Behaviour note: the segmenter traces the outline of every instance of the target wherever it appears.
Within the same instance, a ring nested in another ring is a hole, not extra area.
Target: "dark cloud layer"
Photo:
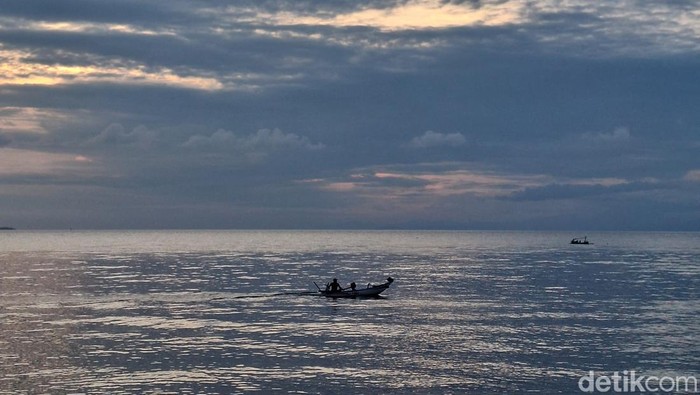
[[[281,227],[285,228],[344,227],[646,229],[697,230],[700,218],[697,199],[700,143],[700,64],[699,19],[690,12],[693,2],[571,4],[563,9],[557,2],[493,1],[242,1],[130,1],[72,0],[57,2],[7,0],[0,7],[0,207],[0,224],[26,228]],[[415,17],[433,12],[434,26]]]

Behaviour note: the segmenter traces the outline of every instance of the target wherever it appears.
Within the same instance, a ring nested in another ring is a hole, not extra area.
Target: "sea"
[[[602,232],[365,231],[278,231],[0,231],[0,394],[516,394],[525,393],[562,394],[618,392],[697,393],[697,387],[683,388],[682,378],[700,378],[700,233]],[[378,298],[336,299],[319,296],[316,288],[337,277],[344,286],[354,280],[359,288],[384,282],[389,275],[396,281]],[[571,238],[585,236],[592,245],[570,245]]]

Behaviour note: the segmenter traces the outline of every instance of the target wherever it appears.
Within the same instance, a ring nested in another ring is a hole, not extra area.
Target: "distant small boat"
[[[573,238],[570,243],[571,244],[592,244],[587,240],[587,236],[583,237],[585,238]]]
[[[4,227],[0,227],[0,230],[16,230],[16,229],[12,227],[8,227],[2,226]]]
[[[385,283],[377,285],[367,284],[366,288],[351,288],[333,292],[330,289],[330,284],[326,284],[325,290],[323,290],[314,282],[322,296],[334,298],[344,298],[367,297],[375,297],[377,296],[390,287],[394,280],[392,277],[388,277]]]

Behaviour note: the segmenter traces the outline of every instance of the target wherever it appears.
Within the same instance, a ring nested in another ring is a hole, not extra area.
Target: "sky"
[[[0,225],[28,229],[366,229],[621,230],[700,231],[700,6],[695,0],[556,0],[293,0],[59,0],[0,0]]]

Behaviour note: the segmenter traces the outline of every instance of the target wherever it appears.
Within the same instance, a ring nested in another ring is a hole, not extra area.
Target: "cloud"
[[[627,141],[631,139],[631,135],[629,129],[626,127],[619,127],[610,132],[602,132],[594,133],[590,132],[584,133],[581,137],[585,140],[595,142],[609,143],[616,142],[622,142]]]
[[[244,136],[240,136],[230,131],[219,129],[210,136],[200,135],[196,135],[189,138],[183,145],[183,147],[210,150],[234,150],[250,152],[261,151],[270,151],[291,149],[314,150],[323,149],[325,146],[321,143],[312,143],[307,137],[299,136],[293,133],[285,133],[278,129],[260,129],[256,133]]]
[[[331,191],[356,193],[366,196],[373,196],[379,199],[394,198],[402,197],[412,199],[431,199],[459,195],[466,195],[476,197],[500,197],[507,196],[530,187],[535,187],[544,185],[549,181],[549,177],[541,175],[528,175],[500,173],[489,171],[470,169],[468,164],[458,163],[447,163],[440,166],[427,164],[419,165],[399,165],[370,169],[359,169],[346,177],[331,179],[316,179],[311,183],[320,188]]]
[[[308,180],[310,184],[323,190],[381,200],[392,199],[406,203],[412,202],[435,203],[443,199],[458,197],[473,198],[490,198],[515,202],[529,202],[563,200],[578,200],[596,196],[663,189],[669,187],[655,179],[645,179],[634,181],[618,178],[567,178],[544,174],[525,174],[510,172],[500,172],[470,169],[473,165],[462,163],[446,163],[440,166],[434,164],[390,166],[373,169],[363,169],[341,178]],[[700,181],[700,174],[689,173]]]
[[[626,2],[588,2],[584,0],[573,1],[565,3],[549,0],[528,3],[527,9],[527,21],[524,25],[534,38],[547,43],[550,48],[563,50],[567,47],[576,49],[571,55],[601,58],[622,57],[646,58],[672,54],[697,53],[700,49],[697,39],[700,28],[700,17],[693,2],[681,1],[658,2],[654,1]]]
[[[62,111],[32,107],[7,107],[0,107],[0,130],[6,133],[19,134],[19,133],[32,134],[47,134],[51,125],[69,121],[69,116]]]
[[[683,178],[685,181],[696,182],[700,183],[700,169],[695,169],[689,171],[685,174]]]
[[[0,177],[8,177],[46,175],[84,175],[93,169],[85,166],[91,162],[89,158],[72,154],[53,153],[11,148],[0,148]]]
[[[283,24],[326,25],[339,27],[356,26],[367,26],[386,31],[421,29],[441,29],[454,27],[479,25],[494,26],[512,23],[517,20],[524,5],[518,2],[513,2],[507,5],[499,4],[482,4],[478,7],[473,7],[473,2],[447,2],[436,0],[412,0],[404,2],[397,2],[391,7],[374,7],[370,6],[359,10],[338,13],[334,15],[301,15],[287,12],[268,15],[274,20]]]
[[[408,144],[409,147],[418,148],[443,147],[454,147],[466,144],[466,138],[460,133],[452,133],[446,134],[430,131],[426,131],[423,135],[413,138]]]
[[[402,218],[418,227],[435,218],[468,228],[473,214],[492,223],[526,227],[571,217],[567,210],[601,198],[599,219],[614,221],[624,211],[643,220],[664,217],[668,206],[654,205],[659,195],[672,196],[693,220],[697,217],[697,169],[687,167],[697,158],[698,88],[700,15],[692,1],[655,2],[648,0],[615,2],[498,0],[242,1],[237,2],[177,0],[163,2],[88,0],[5,0],[0,8],[0,147],[0,163],[37,181],[56,168],[78,185],[99,184],[111,193],[119,189],[119,224],[143,224],[144,218],[133,213],[142,196],[155,207],[184,202],[199,215],[166,221],[178,227],[216,225],[236,205],[256,225],[260,216],[283,225],[373,223]],[[51,195],[52,186],[38,182],[45,196],[25,207],[46,207],[72,224],[72,216],[55,207],[65,200]],[[109,223],[99,205],[101,197],[85,187],[85,221]],[[86,181],[83,172],[101,167],[110,176]],[[619,198],[621,210],[605,210],[607,196]],[[657,179],[654,192],[646,195],[645,177]],[[284,125],[284,130],[260,128],[266,125]],[[589,215],[590,210],[581,210],[578,219]],[[240,226],[232,214],[229,226]]]
[[[307,180],[308,183],[315,184],[321,188],[329,191],[340,192],[346,192],[351,191],[365,195],[375,194],[388,196],[390,195],[397,196],[398,194],[415,193],[419,193],[432,183],[418,176],[407,174],[388,173],[376,171],[368,173],[355,173],[346,178],[333,180],[325,180],[321,179],[311,180]]]
[[[191,4],[177,0],[170,2],[167,7],[156,4],[146,3],[136,0],[125,0],[115,3],[108,1],[80,0],[70,0],[60,3],[46,3],[35,0],[3,0],[3,14],[19,19],[34,19],[53,22],[80,22],[91,21],[111,23],[133,23],[148,24],[160,22],[172,23],[185,16],[193,18]]]
[[[608,194],[620,190],[619,188],[600,185],[584,185],[562,184],[556,183],[543,186],[531,188],[527,188],[510,196],[509,199],[520,201],[560,200],[561,199],[580,199],[584,197],[598,195]]]
[[[85,144],[88,146],[131,146],[146,149],[152,146],[158,140],[158,132],[149,129],[142,125],[138,125],[130,131],[127,131],[125,127],[118,123],[112,123],[100,133],[88,140]]]
[[[4,50],[0,48],[0,86],[9,85],[42,85],[51,86],[71,84],[100,83],[105,83],[141,85],[160,85],[202,90],[219,90],[225,87],[221,81],[206,75],[194,75],[181,73],[165,66],[155,67],[134,61],[110,59],[84,54],[73,54],[72,58],[81,60],[81,64],[64,64],[54,61],[50,63],[38,62],[31,51],[13,50]],[[68,57],[65,51],[59,51],[64,60]]]

